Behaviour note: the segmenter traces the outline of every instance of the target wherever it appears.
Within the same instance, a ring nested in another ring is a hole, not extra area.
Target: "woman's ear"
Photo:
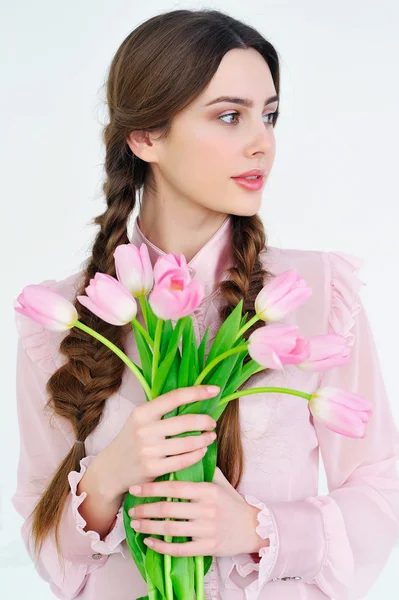
[[[150,133],[144,130],[136,130],[131,132],[126,139],[126,142],[134,155],[138,157],[142,160],[149,163],[154,162],[158,162],[158,145],[151,140]]]

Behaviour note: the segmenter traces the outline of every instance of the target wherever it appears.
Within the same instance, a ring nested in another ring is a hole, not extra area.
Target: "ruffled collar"
[[[187,264],[191,277],[202,282],[204,286],[205,298],[213,292],[214,288],[219,281],[224,278],[224,272],[231,264],[231,255],[232,221],[230,213],[219,228],[209,240],[205,243],[191,260]],[[143,242],[147,245],[152,266],[154,265],[158,257],[167,253],[148,240],[141,230],[138,215],[134,221],[131,242],[139,247]]]

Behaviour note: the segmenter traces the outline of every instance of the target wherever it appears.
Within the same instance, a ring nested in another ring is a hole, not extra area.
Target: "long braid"
[[[248,313],[247,323],[255,314],[254,303],[259,292],[273,274],[263,268],[260,253],[266,251],[266,243],[267,237],[262,221],[256,213],[252,216],[240,216],[232,215],[232,258],[233,265],[228,269],[228,278],[220,282],[218,288],[222,298],[222,302],[219,312],[220,322],[224,322],[238,304],[243,298],[243,314]],[[239,398],[229,402],[217,423],[218,445],[218,466],[233,486],[237,487],[241,479],[244,466],[239,420]],[[251,333],[258,328],[267,325],[261,320],[254,323],[242,336],[247,340]],[[245,365],[251,358],[248,354],[243,361]],[[232,456],[237,457],[236,461],[232,460]]]
[[[60,352],[69,360],[49,378],[46,388],[50,396],[50,402],[54,414],[67,419],[72,423],[77,439],[84,441],[97,427],[101,419],[106,399],[120,387],[125,365],[115,353],[99,341],[78,328],[72,328],[59,345]],[[114,135],[111,123],[104,129],[104,139],[107,152],[105,166],[107,177],[103,187],[108,208],[92,222],[100,227],[92,247],[92,254],[84,265],[84,279],[78,289],[73,303],[78,313],[78,319],[107,338],[123,351],[127,328],[108,324],[77,301],[76,296],[85,294],[85,289],[98,271],[116,276],[113,254],[118,245],[129,242],[127,230],[128,219],[135,207],[135,190],[132,175],[132,157]],[[40,552],[45,537],[54,526],[58,555],[63,559],[58,536],[59,524],[65,502],[69,492],[68,473],[79,468],[80,460],[86,455],[84,445],[75,443],[61,464],[33,512],[32,536],[34,540],[35,552]]]

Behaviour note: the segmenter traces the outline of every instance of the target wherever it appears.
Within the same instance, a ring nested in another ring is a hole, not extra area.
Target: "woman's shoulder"
[[[35,321],[14,310],[15,322],[18,335],[23,347],[31,360],[37,364],[40,369],[50,374],[64,364],[65,360],[63,356],[59,351],[59,346],[62,340],[68,333],[68,331],[64,332],[51,331]],[[39,285],[45,286],[58,293],[71,302],[73,302],[79,288],[83,282],[84,272],[80,271],[58,280],[54,279],[47,279],[39,282]],[[16,299],[13,306],[18,305]]]

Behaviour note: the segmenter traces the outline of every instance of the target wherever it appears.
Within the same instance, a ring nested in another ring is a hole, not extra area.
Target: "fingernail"
[[[206,451],[207,453],[207,448],[202,448],[202,452],[205,456]]]
[[[137,485],[135,485],[130,488],[130,492],[132,495],[136,494],[140,494],[142,490],[141,486]]]
[[[220,387],[219,386],[209,385],[211,386],[207,386],[207,392],[210,393],[215,393],[215,394],[220,391]]]
[[[150,547],[154,545],[154,543],[151,539],[147,538],[143,540],[146,545],[150,546]]]

